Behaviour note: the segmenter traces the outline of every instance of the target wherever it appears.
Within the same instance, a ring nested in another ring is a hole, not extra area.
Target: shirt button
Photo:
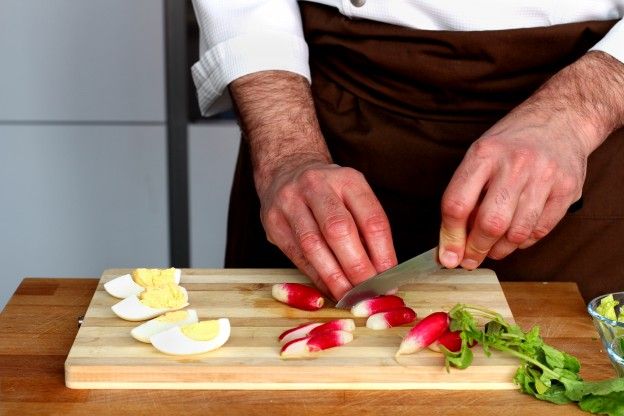
[[[366,1],[367,0],[350,0],[353,6],[357,7],[361,7],[365,5]]]

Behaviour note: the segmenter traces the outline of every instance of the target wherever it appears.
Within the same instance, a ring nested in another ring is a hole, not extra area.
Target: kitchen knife
[[[438,246],[432,249],[395,266],[371,278],[356,286],[344,295],[336,305],[339,308],[350,308],[358,302],[375,296],[387,294],[388,292],[405,284],[417,281],[421,278],[430,274],[442,268],[437,260],[438,254]]]

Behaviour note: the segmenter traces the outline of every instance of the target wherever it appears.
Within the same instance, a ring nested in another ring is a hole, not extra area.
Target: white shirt
[[[304,39],[297,0],[192,0],[200,29],[200,60],[191,68],[202,114],[207,116],[229,109],[231,104],[226,85],[244,75],[263,70],[284,70],[297,73],[310,80],[310,72],[308,64],[308,49]],[[416,29],[470,31],[537,27],[584,21],[621,19],[624,15],[624,0],[364,0],[313,0],[320,3],[335,7],[344,15],[353,18],[364,18]],[[603,50],[624,63],[624,20],[620,20],[592,50]],[[364,3],[360,8],[353,4]]]

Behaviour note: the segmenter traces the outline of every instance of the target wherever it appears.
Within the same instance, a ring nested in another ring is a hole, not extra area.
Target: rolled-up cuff
[[[589,50],[598,50],[607,53],[620,61],[624,63],[624,20],[621,20],[615,24],[611,30],[594,46]]]
[[[192,73],[202,115],[207,116],[213,115],[231,108],[231,102],[227,88],[228,84],[239,77],[255,72],[267,70],[283,70],[292,72],[302,75],[310,81],[310,71],[308,63],[308,47],[303,38],[291,34],[274,32],[264,32],[260,33],[249,33],[229,39],[214,46],[202,54],[199,61],[192,66]]]

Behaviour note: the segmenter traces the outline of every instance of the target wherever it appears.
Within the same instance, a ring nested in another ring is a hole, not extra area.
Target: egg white
[[[207,341],[200,341],[194,340],[186,336],[182,331],[180,327],[175,327],[152,336],[149,340],[156,349],[166,354],[175,355],[187,355],[204,353],[218,348],[225,344],[230,337],[231,329],[229,320],[226,318],[219,318],[218,323],[219,329],[216,337]]]
[[[181,309],[189,305],[187,301],[182,305],[176,308],[153,308],[143,304],[136,295],[133,296],[129,297],[122,300],[111,307],[112,311],[120,318],[131,321],[141,321],[153,318],[167,312]],[[181,287],[180,288],[185,295],[186,299],[188,299],[188,294],[185,288]]]
[[[105,290],[112,296],[122,299],[137,295],[143,292],[145,288],[135,282],[132,278],[131,274],[126,274],[115,278],[104,284]],[[181,269],[174,269],[174,281],[176,285],[179,285],[181,274]]]
[[[139,341],[146,343],[150,343],[150,337],[156,334],[174,327],[178,327],[199,322],[196,310],[192,309],[187,309],[187,316],[183,319],[173,322],[163,322],[155,318],[140,325],[132,329],[131,332],[132,337]]]

